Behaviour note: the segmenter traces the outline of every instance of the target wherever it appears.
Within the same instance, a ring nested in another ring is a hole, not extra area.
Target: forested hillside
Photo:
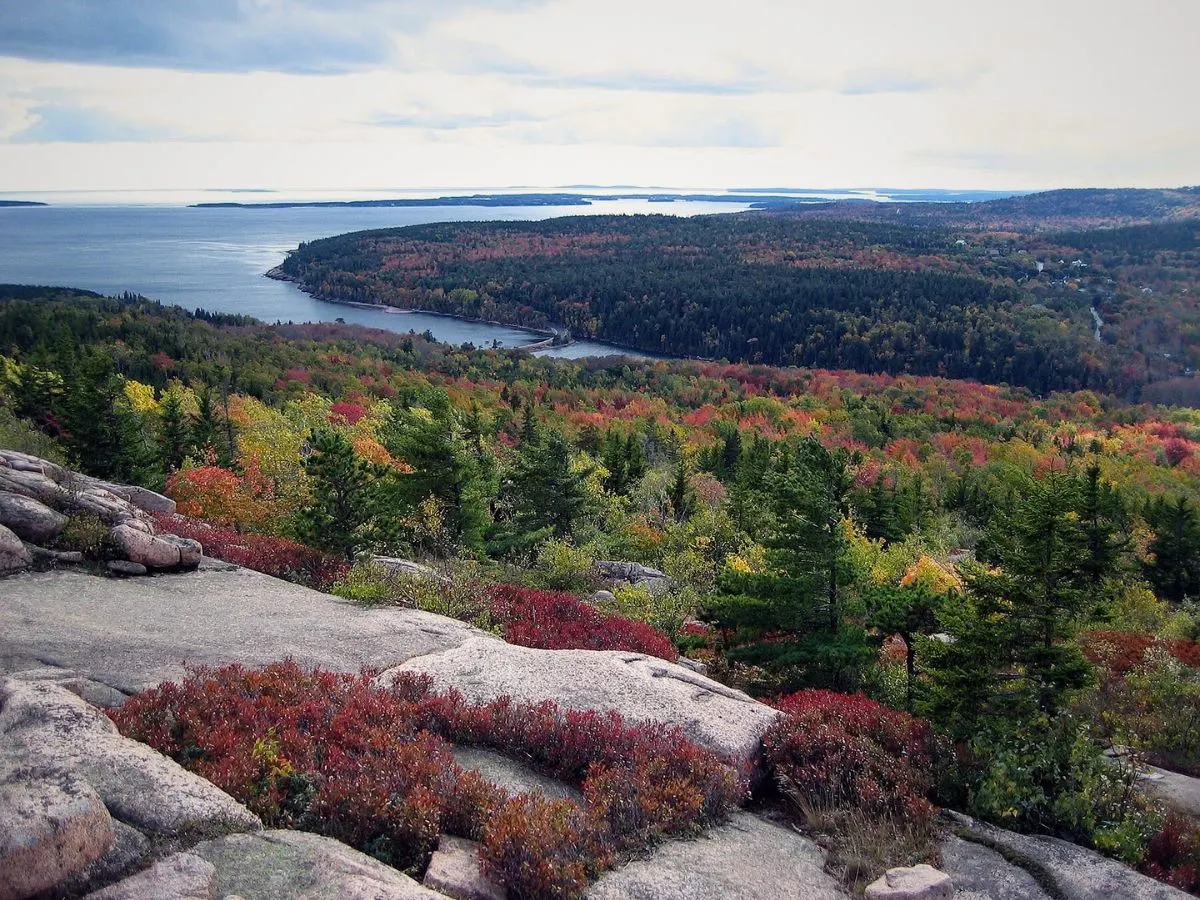
[[[601,338],[653,353],[771,364],[847,368],[870,373],[939,375],[1026,386],[1039,393],[1065,389],[1095,389],[1136,399],[1149,383],[1189,377],[1200,362],[1198,292],[1200,285],[1197,220],[1098,231],[1040,234],[990,230],[985,223],[916,225],[828,218],[819,211],[704,217],[578,217],[531,223],[444,224],[358,233],[311,242],[289,255],[278,271],[320,298],[427,309],[538,327],[563,325],[576,337]]]
[[[1164,815],[1100,754],[1101,742],[1134,746],[1156,763],[1200,773],[1200,746],[1193,729],[1200,673],[1200,414],[1195,409],[1134,405],[1089,391],[1035,396],[1027,389],[932,377],[685,361],[546,361],[519,351],[455,349],[421,338],[340,325],[277,326],[60,289],[0,288],[0,445],[71,463],[92,475],[164,489],[180,504],[169,528],[200,540],[207,553],[364,602],[411,605],[468,619],[529,647],[633,650],[673,659],[682,652],[732,686],[774,699],[789,715],[767,753],[775,773],[828,802],[830,859],[850,861],[865,839],[864,817],[882,824],[870,839],[877,869],[927,854],[933,800],[1014,828],[1067,836],[1196,892],[1200,830]],[[104,558],[103,534],[76,513],[56,547]],[[655,569],[654,584],[622,583],[595,594],[602,560]],[[438,568],[438,582],[396,576],[372,562],[373,554],[398,555]],[[830,772],[861,780],[858,794],[829,796]]]

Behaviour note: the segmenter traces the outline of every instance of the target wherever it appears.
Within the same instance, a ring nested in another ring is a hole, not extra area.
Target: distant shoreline
[[[468,206],[493,208],[518,207],[590,206],[597,202],[641,200],[651,203],[698,202],[737,204],[756,209],[794,208],[830,202],[822,198],[798,196],[737,194],[635,193],[607,194],[575,193],[542,193],[452,195],[433,198],[405,198],[335,201],[279,201],[245,202],[235,201],[205,202],[190,204],[188,208],[209,209],[257,209],[455,207]]]
[[[0,200],[0,208],[13,208],[36,207],[46,207],[50,205],[44,202],[34,201]]]
[[[297,289],[318,301],[355,308],[375,310],[397,314],[416,313],[454,319],[465,322],[489,325],[520,330],[544,337],[540,340],[506,349],[517,349],[531,351],[569,346],[577,342],[573,338],[562,344],[553,344],[553,340],[563,333],[553,328],[544,329],[493,320],[419,308],[406,308],[383,304],[366,303],[328,298],[316,293],[306,285],[282,271],[281,266],[276,266],[265,273],[266,277],[294,285]]]

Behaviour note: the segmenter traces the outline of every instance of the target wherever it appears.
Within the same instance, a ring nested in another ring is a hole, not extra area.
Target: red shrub
[[[1112,675],[1120,676],[1144,663],[1146,651],[1153,646],[1164,650],[1185,665],[1195,668],[1200,667],[1200,643],[1181,639],[1164,639],[1151,634],[1110,631],[1096,631],[1082,634],[1080,638],[1082,651],[1090,662],[1104,668]]]
[[[784,714],[764,735],[764,757],[778,775],[787,779],[817,806],[855,809],[871,815],[887,815],[927,822],[934,812],[927,796],[933,789],[933,737],[928,724],[904,713],[894,711],[861,695],[846,695],[824,690],[805,690],[779,699],[775,704]]]
[[[618,616],[606,615],[569,594],[529,589],[510,585],[496,585],[489,590],[489,600],[492,616],[504,626],[503,638],[510,643],[541,649],[572,649],[623,650],[643,653],[671,661],[678,659],[678,652],[669,638],[649,625]]]
[[[1145,859],[1139,867],[1141,871],[1160,881],[1194,894],[1200,894],[1200,825],[1176,813],[1171,813],[1167,817],[1160,832],[1150,840]]]
[[[319,590],[326,590],[347,573],[350,565],[343,559],[285,538],[240,532],[177,515],[156,514],[155,519],[161,530],[200,541],[206,555],[285,580],[301,584]]]
[[[369,676],[303,671],[291,661],[252,671],[235,666],[194,672],[181,685],[166,684],[133,698],[111,715],[124,734],[144,741],[201,774],[249,806],[270,827],[298,827],[337,838],[399,868],[420,872],[443,830],[484,841],[485,863],[514,898],[575,897],[620,851],[641,849],[664,835],[695,831],[721,818],[744,794],[744,787],[727,761],[690,743],[679,729],[653,725],[626,725],[617,713],[560,712],[553,702],[524,707],[503,699],[481,706],[468,705],[458,693],[434,694],[427,677],[403,676],[389,690],[374,686]],[[524,797],[515,798],[455,765],[446,740],[491,746],[581,786],[585,804]]]

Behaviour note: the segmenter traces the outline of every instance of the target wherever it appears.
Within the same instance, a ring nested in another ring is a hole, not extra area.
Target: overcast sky
[[[645,184],[678,186],[915,187],[1022,189],[1099,185],[1168,186],[1200,183],[1199,0],[723,0],[164,0],[0,0],[0,190],[224,188],[333,189],[577,184]]]

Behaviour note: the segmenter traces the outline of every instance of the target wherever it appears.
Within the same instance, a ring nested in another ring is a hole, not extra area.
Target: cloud
[[[16,142],[61,142],[76,143],[169,140],[175,137],[168,132],[151,129],[138,124],[95,109],[65,105],[34,107],[27,125],[10,139]]]
[[[539,0],[223,0],[0,0],[0,55],[33,60],[209,71],[264,71],[323,74],[364,70],[394,60],[394,33],[420,33],[431,21],[479,6],[502,11],[530,6]]]

